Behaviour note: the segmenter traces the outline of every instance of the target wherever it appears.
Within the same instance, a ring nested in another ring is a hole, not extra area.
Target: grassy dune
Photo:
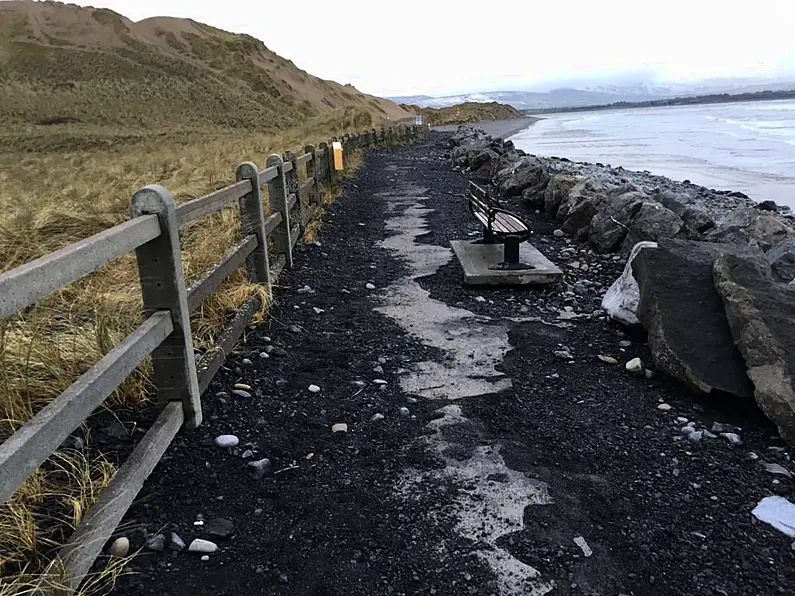
[[[145,184],[162,183],[180,203],[233,183],[236,165],[249,160],[263,168],[268,154],[296,150],[346,132],[370,128],[387,114],[395,121],[410,113],[390,102],[359,93],[353,88],[315,78],[268,50],[260,41],[182,19],[153,19],[136,24],[113,12],[52,3],[0,2],[0,191],[0,273],[127,220],[131,194]],[[45,299],[18,316],[0,321],[0,441],[5,439],[112,348],[140,322],[141,303],[134,254],[130,254]],[[80,452],[62,449],[34,474],[0,510],[0,596],[23,593],[37,583],[50,555],[66,539],[115,472],[114,465],[97,454],[88,459]],[[181,235],[185,273],[188,285],[210,267],[240,238],[238,212],[232,207],[188,226]],[[263,287],[247,283],[240,270],[192,316],[195,346],[206,349],[245,299],[257,293],[268,304]],[[109,408],[141,405],[152,394],[147,363],[115,392],[107,402]],[[109,579],[122,568],[120,564],[107,572]]]
[[[462,124],[483,121],[505,120],[517,118],[521,118],[522,114],[512,106],[495,102],[484,103],[474,102],[469,102],[442,108],[422,108],[418,106],[409,105],[403,106],[409,109],[414,110],[423,115],[426,122],[432,126],[451,124]]]

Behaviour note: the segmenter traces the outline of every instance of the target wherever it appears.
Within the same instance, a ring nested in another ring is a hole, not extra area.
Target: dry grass
[[[522,118],[522,113],[512,106],[495,102],[466,102],[458,105],[440,108],[421,108],[417,106],[404,106],[423,115],[427,124],[434,126],[448,124],[459,124],[488,121]]]
[[[169,189],[179,203],[233,183],[237,163],[253,160],[261,169],[268,154],[292,149],[301,154],[304,146],[342,133],[350,114],[337,112],[313,119],[299,127],[277,135],[250,133],[189,133],[118,144],[112,150],[84,148],[82,133],[67,132],[35,138],[36,150],[17,149],[0,154],[0,271],[5,271],[126,220],[132,192],[145,184],[158,183]],[[0,441],[4,440],[75,380],[140,323],[140,296],[134,255],[130,254],[43,300],[20,315],[0,322]],[[30,478],[0,510],[0,579],[0,596],[25,593],[39,582],[47,559],[66,538],[115,473],[112,465],[103,459],[88,459],[74,451],[59,451]],[[240,238],[239,215],[234,207],[190,225],[182,234],[183,262],[188,285],[210,267]],[[238,271],[192,317],[195,345],[207,348],[243,301],[256,293],[265,305],[270,300],[262,286],[245,282],[245,271]],[[152,391],[147,364],[133,374],[108,400],[109,407],[140,405]],[[96,579],[97,585],[111,581],[122,567],[119,563]],[[24,147],[27,137],[21,134],[5,147]],[[314,240],[317,223],[312,223],[305,239]],[[50,138],[55,140],[52,151],[39,150]],[[359,164],[356,156],[351,156],[351,170]],[[334,198],[325,191],[324,203]],[[103,132],[109,139],[116,133]]]

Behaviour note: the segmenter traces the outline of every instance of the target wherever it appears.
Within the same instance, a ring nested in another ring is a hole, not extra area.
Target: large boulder
[[[464,158],[467,160],[488,148],[490,143],[490,139],[484,136],[479,136],[475,137],[471,137],[464,140],[452,150],[451,157],[455,162],[460,158]]]
[[[668,190],[657,190],[654,196],[663,206],[671,211],[681,218],[685,224],[693,233],[692,235],[702,234],[715,226],[714,220],[704,211],[696,206],[697,202],[695,198],[691,195],[686,193],[678,193]]]
[[[502,171],[497,181],[499,189],[506,196],[518,196],[523,194],[526,189],[535,189],[534,192],[543,193],[549,180],[549,175],[546,169],[540,161],[535,156],[527,156],[512,165],[506,175]]]
[[[591,221],[600,208],[608,200],[606,188],[598,181],[590,178],[586,178],[573,187],[571,189],[566,197],[560,204],[556,213],[556,218],[563,222],[560,229],[579,240],[586,240]]]
[[[795,237],[795,229],[786,224],[782,219],[772,212],[759,210],[751,207],[740,207],[730,213],[718,223],[716,227],[707,234],[707,239],[716,242],[730,242],[740,244],[749,244],[767,250],[773,246],[789,238]]]
[[[622,251],[628,253],[636,243],[643,241],[657,241],[664,238],[675,238],[685,231],[684,221],[677,215],[657,202],[651,201],[642,201],[627,227],[627,234],[621,246]]]
[[[609,287],[600,305],[612,319],[628,327],[636,327],[640,325],[637,315],[639,299],[639,289],[638,284],[633,275],[632,263],[641,250],[658,248],[656,242],[639,242],[632,250],[621,276]]]
[[[763,253],[757,248],[741,245],[710,243],[676,239],[660,239],[658,249],[640,251],[632,263],[633,274],[639,286],[638,318],[647,331],[649,344],[657,368],[682,381],[695,391],[707,393],[716,390],[749,397],[753,394],[753,388],[748,378],[744,361],[734,343],[721,299],[713,285],[712,265],[721,254],[729,254],[754,261],[757,265],[766,266]]]
[[[791,282],[795,277],[795,238],[790,238],[772,247],[766,254],[767,260],[776,276],[782,281]]]
[[[598,252],[602,253],[613,252],[619,249],[626,237],[630,224],[642,205],[649,198],[643,193],[635,191],[625,193],[609,201],[602,210],[593,217],[589,230],[588,238]]]
[[[795,391],[792,386],[795,375],[795,286],[780,283],[773,280],[768,268],[751,261],[727,253],[716,260],[713,271],[715,286],[722,300],[734,340],[744,358],[748,375],[753,383],[755,399],[762,410],[778,427],[782,437],[795,447]]]
[[[469,158],[469,166],[471,170],[476,171],[493,160],[498,159],[499,155],[492,149],[486,149]]]
[[[582,180],[575,176],[567,174],[553,174],[544,192],[544,209],[547,214],[556,214],[561,202],[565,200],[572,188]]]

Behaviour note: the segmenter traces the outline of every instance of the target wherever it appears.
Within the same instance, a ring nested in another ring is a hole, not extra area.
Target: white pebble
[[[322,389],[318,386],[313,384],[309,386],[308,389],[311,393],[319,393],[321,390]]]
[[[485,297],[481,296],[478,296],[474,298],[475,301],[481,303],[485,303],[486,301]]]
[[[338,423],[333,425],[331,429],[333,434],[334,433],[347,433],[348,431],[348,425],[345,423]]]
[[[389,383],[385,380],[381,379],[374,379],[373,382],[374,384],[379,385],[386,385]]]
[[[203,555],[201,558],[202,561],[209,561],[210,558],[209,555]]]
[[[216,437],[214,442],[217,447],[224,448],[231,448],[236,447],[239,443],[239,439],[234,435],[221,435]]]
[[[399,412],[402,417],[408,417],[410,416],[410,412],[408,408],[404,407],[399,408]]]
[[[662,411],[668,411],[672,409],[672,408],[673,407],[666,403],[662,403],[658,405],[657,408],[658,409]]]
[[[366,287],[367,290],[375,290],[376,288],[376,286],[375,285],[371,283],[367,283],[365,287]]]
[[[218,549],[218,545],[212,542],[202,539],[194,539],[188,548],[188,552],[201,553],[215,553]]]
[[[376,422],[384,419],[385,417],[384,415],[380,413],[377,413],[372,416],[371,421]]]
[[[643,366],[642,362],[640,358],[635,358],[626,363],[625,367],[628,372],[635,374],[643,372]]]

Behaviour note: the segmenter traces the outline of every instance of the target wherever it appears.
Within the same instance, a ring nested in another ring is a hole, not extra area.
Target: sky
[[[597,83],[622,81],[689,82],[718,77],[795,78],[795,0],[564,0],[538,2],[534,0],[398,0],[394,2],[371,0],[96,0],[90,2],[76,1],[81,5],[110,8],[136,21],[153,16],[186,17],[230,31],[249,34],[262,40],[269,48],[314,75],[354,85],[361,91],[383,96],[426,94],[434,96],[479,91],[512,90],[547,90],[573,81]]]

